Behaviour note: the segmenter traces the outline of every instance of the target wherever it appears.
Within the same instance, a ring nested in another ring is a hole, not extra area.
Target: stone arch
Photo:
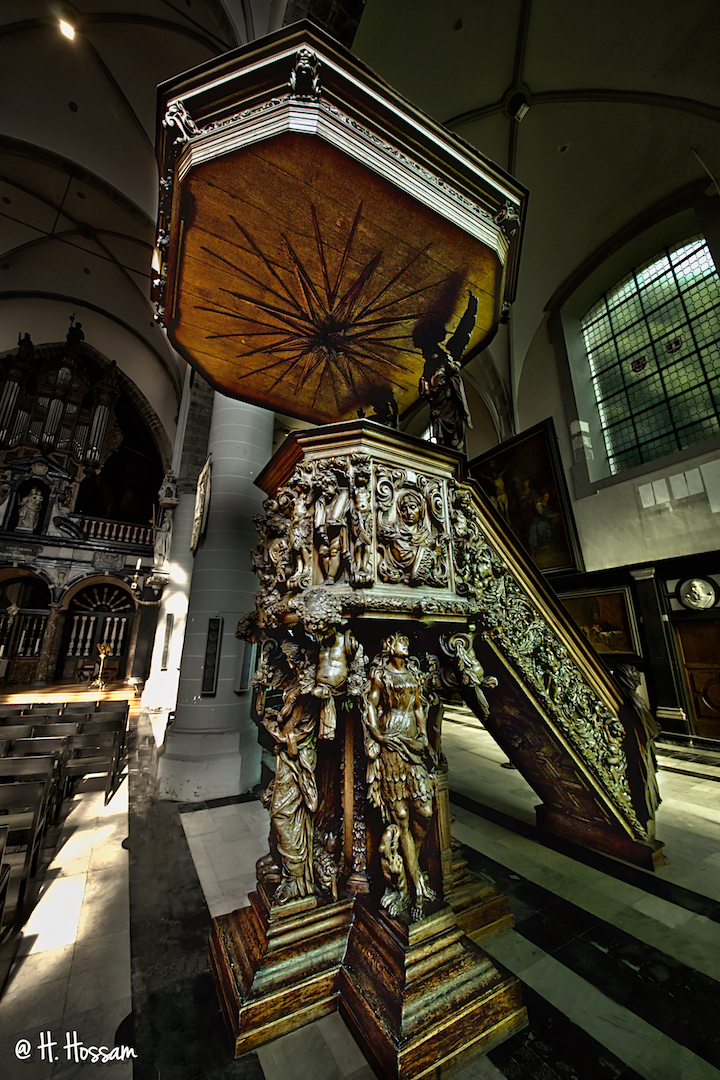
[[[32,565],[26,565],[23,563],[17,563],[13,565],[7,565],[0,567],[0,591],[1,593],[3,584],[16,578],[36,578],[43,582],[47,587],[51,595],[54,591],[55,587],[55,583],[47,570],[40,566]]]
[[[138,609],[128,582],[119,576],[108,574],[88,574],[72,581],[59,601],[63,618],[63,630],[58,652],[57,673],[61,679],[79,681],[91,676],[98,663],[97,644],[106,643],[112,647],[105,669],[110,681],[125,678],[132,661]]]
[[[126,592],[134,610],[138,609],[128,581],[119,575],[96,573],[76,577],[67,587],[61,598],[60,603],[63,610],[67,611],[75,597],[85,589],[95,585],[99,587],[111,585]]]

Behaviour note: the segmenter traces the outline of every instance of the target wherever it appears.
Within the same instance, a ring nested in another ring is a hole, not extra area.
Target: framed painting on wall
[[[580,549],[558,449],[552,417],[473,460],[469,465],[470,476],[477,482],[515,534],[520,543],[542,572],[566,572],[583,570]]]
[[[559,595],[560,600],[594,649],[600,654],[625,654],[637,657],[641,655],[638,629],[629,588],[618,587],[599,591],[586,591]]]

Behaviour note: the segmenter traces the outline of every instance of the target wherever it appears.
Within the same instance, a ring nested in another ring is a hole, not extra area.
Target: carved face
[[[338,491],[338,482],[336,477],[331,473],[324,475],[321,482],[321,490],[324,497],[328,500],[334,498]]]
[[[385,640],[383,651],[390,655],[398,657],[407,658],[409,655],[410,646],[408,637],[401,634],[397,634]]]
[[[687,604],[696,608],[703,608],[711,606],[714,598],[712,593],[708,586],[702,581],[696,579],[691,582],[689,587],[686,592],[685,601]]]
[[[411,494],[407,494],[398,501],[398,515],[405,524],[412,525],[419,523],[421,519],[422,509],[419,500]]]

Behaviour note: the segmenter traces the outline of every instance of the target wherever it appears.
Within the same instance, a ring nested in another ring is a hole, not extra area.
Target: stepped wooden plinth
[[[234,1041],[236,1057],[336,1010],[338,991],[338,975],[345,952],[353,914],[352,898],[319,905],[314,897],[272,907],[264,892],[250,893],[250,905],[214,919],[210,943],[210,958],[227,1026]]]
[[[462,869],[456,914],[452,906],[439,901],[425,918],[410,924],[386,917],[367,896],[320,902],[312,898],[274,907],[262,891],[251,894],[249,906],[214,920],[209,953],[222,1006],[237,1057],[338,1009],[380,1077],[407,1080],[423,1077],[456,1056],[474,1049],[488,1050],[527,1023],[517,979],[501,969],[468,938],[462,924],[476,937],[512,924],[506,898]]]
[[[499,967],[461,931],[451,907],[443,904],[422,919],[407,926],[373,910],[366,900],[357,900],[354,923],[340,975],[340,1012],[380,1077],[396,1080],[417,1080],[430,1075],[457,1056],[473,1050],[489,1050],[528,1022],[517,979]]]
[[[493,935],[514,926],[514,919],[507,896],[499,892],[491,885],[468,870],[460,848],[453,841],[452,852],[452,864],[451,893],[447,900],[454,913],[458,925],[469,938],[476,943]]]

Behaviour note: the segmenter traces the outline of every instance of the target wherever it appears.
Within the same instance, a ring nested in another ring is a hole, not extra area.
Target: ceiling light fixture
[[[59,27],[62,34],[69,40],[73,41],[80,27],[80,18],[79,14],[71,3],[52,4],[53,12],[58,21]]]
[[[507,95],[505,101],[505,114],[517,122],[521,122],[528,112],[530,105],[528,95],[524,89],[519,89]]]

